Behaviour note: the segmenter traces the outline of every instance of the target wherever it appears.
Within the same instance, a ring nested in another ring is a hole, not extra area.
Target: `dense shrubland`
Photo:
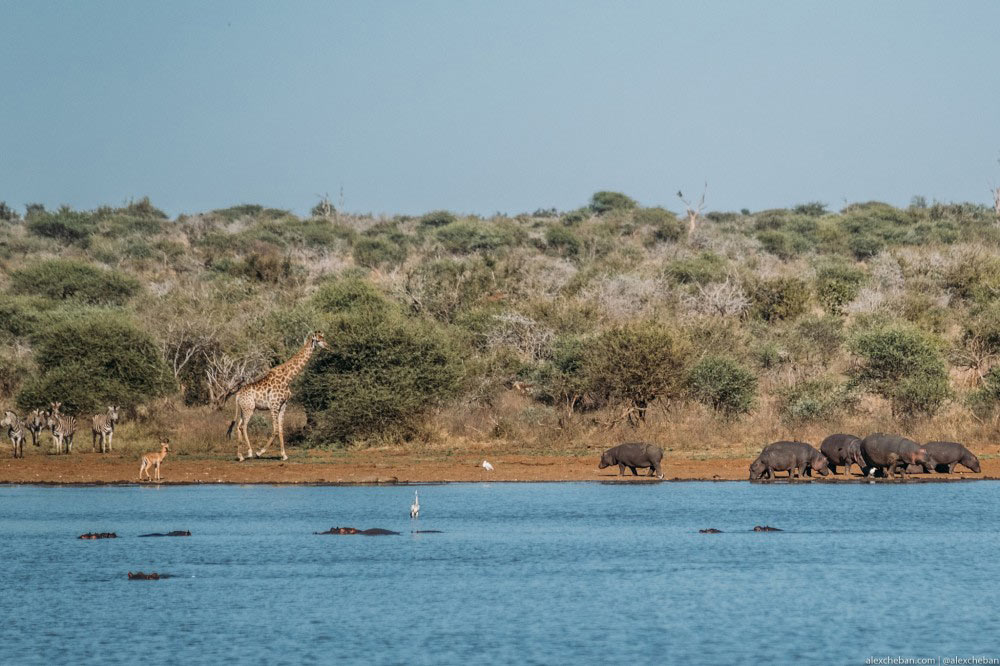
[[[147,200],[89,211],[27,205],[24,214],[0,203],[0,402],[26,409],[58,400],[82,415],[114,401],[127,407],[137,437],[168,431],[207,450],[219,447],[230,414],[215,411],[234,387],[291,356],[311,329],[324,330],[331,349],[319,352],[298,382],[290,440],[304,446],[389,445],[452,451],[474,448],[579,450],[624,437],[660,439],[668,448],[710,455],[747,452],[768,438],[815,438],[827,431],[903,430],[917,436],[986,440],[995,435],[1000,395],[1000,226],[991,208],[972,204],[915,204],[903,209],[872,201],[832,211],[819,202],[757,212],[708,212],[689,236],[686,222],[664,208],[643,206],[622,193],[603,191],[578,210],[482,218],[443,211],[389,218],[343,214],[319,204],[305,220],[282,210],[247,204],[171,220]]]

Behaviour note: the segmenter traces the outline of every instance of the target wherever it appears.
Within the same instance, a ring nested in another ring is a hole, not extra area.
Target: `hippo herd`
[[[837,466],[843,466],[847,475],[856,463],[864,476],[906,477],[906,474],[938,472],[951,473],[959,463],[975,473],[981,473],[979,459],[960,443],[936,441],[922,445],[899,435],[875,433],[863,438],[847,434],[834,434],[823,440],[819,450],[805,442],[779,441],[766,446],[750,467],[750,480],[773,479],[776,472],[787,472],[789,477],[811,476],[813,471],[825,477],[830,472],[837,474]]]
[[[863,438],[848,434],[833,434],[824,439],[818,450],[808,443],[795,441],[779,441],[766,446],[750,466],[750,481],[776,479],[776,472],[787,472],[788,478],[810,476],[815,472],[825,477],[830,471],[836,476],[839,467],[844,467],[844,475],[849,475],[853,466],[857,465],[862,476],[904,477],[908,474],[937,472],[952,473],[957,465],[962,465],[975,473],[981,473],[980,462],[976,456],[963,445],[955,442],[933,441],[922,445],[899,435],[875,433]],[[604,451],[599,462],[600,469],[618,465],[620,477],[629,469],[633,476],[638,476],[637,469],[649,469],[649,475],[663,479],[662,465],[663,451],[659,446],[644,442],[626,442]]]

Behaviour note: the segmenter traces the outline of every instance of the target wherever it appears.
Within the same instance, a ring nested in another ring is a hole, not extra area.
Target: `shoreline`
[[[506,454],[485,454],[496,469],[489,473],[481,467],[484,454],[442,455],[376,451],[341,452],[295,451],[287,462],[274,457],[239,462],[221,457],[200,457],[182,454],[167,458],[161,469],[162,481],[138,481],[138,455],[128,452],[49,455],[37,452],[22,459],[0,457],[0,486],[27,485],[62,487],[151,485],[156,486],[201,485],[348,486],[431,485],[457,483],[511,483],[578,482],[616,484],[683,482],[748,482],[750,458],[688,459],[674,456],[664,460],[664,480],[648,477],[640,469],[640,476],[619,476],[617,468],[597,469],[597,456]],[[982,459],[982,473],[924,474],[908,476],[906,480],[862,478],[855,467],[854,474],[786,480],[762,481],[771,484],[929,483],[1000,480],[1000,459]]]

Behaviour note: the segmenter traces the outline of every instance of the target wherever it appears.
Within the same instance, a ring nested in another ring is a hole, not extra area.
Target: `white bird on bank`
[[[494,471],[494,466],[487,461],[485,459],[482,464],[482,467],[487,471]]]
[[[418,518],[420,509],[418,492],[415,490],[415,498],[414,503],[410,506],[410,513],[411,519]]]

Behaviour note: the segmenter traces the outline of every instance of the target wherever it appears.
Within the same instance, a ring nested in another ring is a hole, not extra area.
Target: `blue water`
[[[1000,484],[976,483],[841,485],[714,483],[623,484],[461,484],[420,487],[422,517],[408,519],[414,488],[221,486],[60,488],[0,486],[0,663],[131,663],[144,658],[166,663],[383,663],[387,664],[492,663],[863,663],[867,657],[1000,656]],[[312,535],[335,525],[390,528],[405,534],[385,537]],[[167,581],[129,581],[125,573],[138,570],[173,574]],[[74,537],[87,531],[116,531],[116,540],[82,541]],[[140,533],[191,530],[190,538],[136,538]],[[782,533],[752,533],[755,524],[777,525]],[[439,529],[443,534],[411,535],[411,529]],[[725,534],[698,534],[709,526]]]

